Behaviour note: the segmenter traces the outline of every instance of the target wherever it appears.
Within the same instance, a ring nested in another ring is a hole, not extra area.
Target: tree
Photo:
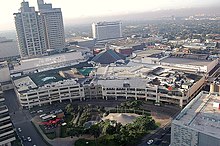
[[[92,125],[89,129],[89,133],[95,137],[96,138],[98,138],[100,136],[101,132],[100,128],[98,124],[94,124],[96,125]]]
[[[65,109],[67,113],[67,114],[71,114],[73,112],[73,108],[71,104],[68,104],[65,108]]]
[[[94,124],[96,125],[92,125],[89,130],[89,133],[94,136],[96,145],[97,145],[97,143],[96,139],[100,136],[101,132],[100,128],[98,124]]]

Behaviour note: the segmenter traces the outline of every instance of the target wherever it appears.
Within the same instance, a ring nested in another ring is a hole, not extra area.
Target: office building
[[[45,36],[45,44],[48,51],[58,50],[62,50],[65,46],[65,42],[64,29],[62,13],[60,8],[54,8],[53,9],[52,4],[48,4],[44,3],[44,0],[38,0],[38,6],[40,17],[42,24],[43,28],[42,29],[43,33]]]
[[[219,134],[220,128],[220,98],[219,93],[213,93],[201,92],[186,106],[176,118],[172,121],[171,132],[171,146],[209,146],[207,145],[214,146],[220,146],[220,132]]]
[[[64,29],[63,22],[62,13],[60,8],[52,8],[52,4],[45,4],[43,0],[38,0],[38,2],[39,12],[35,11],[35,7],[30,7],[28,2],[23,1],[21,4],[21,7],[18,13],[14,13],[15,23],[20,53],[21,58],[32,58],[37,56],[41,56],[45,54],[48,54],[48,52],[53,51],[62,50],[65,46]]]
[[[122,31],[121,26],[122,28],[122,23],[120,22],[101,22],[97,23],[93,23],[92,26],[92,30],[93,38],[97,40],[97,41],[101,41],[114,39],[121,38],[122,36]]]
[[[12,123],[10,119],[9,112],[8,114],[8,109],[4,102],[3,91],[1,89],[1,83],[0,85],[0,145],[3,146],[11,146],[11,142],[15,140],[15,137]]]
[[[43,35],[41,30],[42,28],[42,26],[40,26],[41,22],[40,23],[40,18],[34,7],[30,7],[28,2],[23,1],[21,4],[20,11],[21,12],[15,13],[14,12],[15,25],[16,27],[17,37],[19,48],[21,58],[29,58],[37,56],[40,56],[44,54],[46,49],[43,44],[45,44],[44,39],[44,35]]]

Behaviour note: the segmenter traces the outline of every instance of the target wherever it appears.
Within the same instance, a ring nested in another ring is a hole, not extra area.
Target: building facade
[[[26,76],[28,77],[21,78],[14,81],[15,91],[22,107],[25,108],[31,108],[35,106],[40,106],[48,104],[51,104],[55,102],[61,102],[67,100],[71,102],[75,99],[82,99],[84,96],[84,91],[83,87],[81,87],[79,83],[78,83],[74,80],[70,79],[52,83],[50,84],[46,84],[43,86],[39,87],[32,81],[30,77]]]
[[[0,145],[3,146],[11,146],[11,142],[15,140],[15,138],[12,122],[11,122],[7,106],[5,105],[4,100],[5,100],[3,96],[3,91],[1,89],[1,84],[0,87]]]
[[[10,74],[10,73],[7,62],[6,61],[4,62],[0,62],[0,83],[11,81]]]
[[[165,103],[178,105],[182,107],[188,103],[190,99],[192,99],[197,93],[201,89],[204,82],[204,77],[203,77],[195,84],[189,88],[190,89],[184,91],[174,90],[170,91],[165,89],[164,87],[156,85],[152,85],[148,84],[145,80],[141,79],[137,79],[121,80],[99,80],[97,84],[102,85],[102,97],[107,100],[110,99],[115,99],[117,100],[118,98],[140,100],[152,101],[156,103]]]
[[[99,41],[112,39],[121,38],[122,36],[122,31],[121,26],[122,28],[122,23],[120,22],[101,22],[97,23],[93,23],[92,26],[92,30],[93,38]]]
[[[48,53],[48,51],[59,50],[65,48],[64,31],[62,13],[60,8],[52,8],[52,4],[44,4],[44,0],[39,0],[38,3],[39,8],[39,12],[36,11],[34,7],[30,7],[28,2],[22,1],[20,10],[18,13],[14,13],[15,25],[16,27],[17,37],[20,53],[21,58],[32,58],[37,56],[41,56]]]
[[[41,30],[42,28],[42,26],[40,26],[41,22],[40,23],[40,18],[34,7],[30,7],[28,2],[24,2],[24,0],[21,4],[20,12],[16,13],[14,13],[15,25],[17,34],[17,38],[19,47],[20,55],[22,58],[26,58],[31,57],[40,56],[44,54],[46,48],[42,45],[45,44],[44,39],[45,41],[44,35],[43,35]]]
[[[46,48],[50,51],[57,50],[61,50],[65,47],[65,43],[64,28],[63,21],[62,12],[60,8],[52,8],[52,4],[47,4],[42,0],[38,0],[38,6],[40,17],[42,24],[43,28],[42,29],[43,33],[45,36],[45,42]]]
[[[216,146],[220,146],[220,133],[219,135],[220,124],[219,126],[220,121],[219,117],[220,113],[220,97],[218,93],[211,94],[206,92],[200,92],[181,112],[172,122],[171,127],[171,146],[205,146],[209,145]]]

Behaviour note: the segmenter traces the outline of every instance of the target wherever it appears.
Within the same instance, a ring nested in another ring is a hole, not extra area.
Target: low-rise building
[[[44,56],[42,57],[29,59],[21,60],[18,64],[14,65],[14,69],[10,71],[11,73],[12,74],[19,73],[21,72],[25,74],[32,72],[39,72],[53,69],[58,68],[60,68],[77,64],[81,61],[85,61],[85,57],[83,56],[82,52],[79,52],[75,51],[77,52],[72,52],[57,54],[49,56]]]
[[[213,60],[197,59],[186,58],[176,57],[168,57],[161,60],[160,63],[162,66],[166,66],[172,68],[180,69],[181,70],[192,71],[196,72],[209,73],[218,63],[218,59]]]
[[[30,76],[20,77],[14,80],[15,91],[19,100],[20,103],[23,108],[31,108],[34,106],[39,106],[47,104],[51,104],[54,102],[61,102],[65,100],[69,100],[71,102],[75,99],[82,99],[84,96],[84,90],[82,86],[78,83],[76,79],[66,79],[60,76],[55,76],[51,74],[45,75],[43,78],[41,74],[37,77],[36,73],[35,75]]]
[[[96,75],[98,79],[97,84],[102,86],[102,94],[104,99],[113,98],[117,99],[119,97],[126,99],[131,96],[134,99],[142,99],[157,102],[169,103],[176,104],[182,107],[188,103],[200,90],[202,88],[205,81],[205,76],[202,74],[196,74],[192,72],[185,72],[180,70],[170,69],[159,67],[152,67],[142,65],[133,67],[123,66],[113,66],[99,67],[97,70]],[[130,94],[130,88],[133,91]],[[127,86],[123,86],[126,84]]]
[[[215,146],[220,146],[220,132],[219,134],[220,128],[220,98],[219,93],[214,93],[200,92],[181,112],[172,122],[171,129],[171,146],[208,146],[206,145]]]

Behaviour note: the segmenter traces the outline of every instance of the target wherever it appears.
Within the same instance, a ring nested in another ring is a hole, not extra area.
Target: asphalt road
[[[168,124],[163,127],[158,129],[155,133],[149,134],[143,138],[141,143],[137,146],[148,146],[146,145],[153,146],[168,146],[170,145],[171,131],[171,120]],[[162,114],[168,115],[173,118],[180,112],[180,108],[179,108],[175,106],[168,105],[164,105],[157,107],[154,105],[144,105],[143,107],[148,109],[152,109],[152,111],[159,113],[164,113]],[[150,140],[153,140],[153,143],[149,144],[146,143]]]
[[[31,137],[31,142],[27,141],[23,141],[24,146],[34,146],[32,145],[41,146],[47,146],[47,145],[35,129],[30,120],[32,118],[28,110],[22,110],[22,108],[20,107],[16,96],[14,90],[12,90],[4,92],[5,102],[5,103],[8,107],[12,122],[14,126],[19,137],[22,139],[22,136],[24,136],[26,140],[28,136]],[[21,132],[18,132],[17,128],[21,128]]]

